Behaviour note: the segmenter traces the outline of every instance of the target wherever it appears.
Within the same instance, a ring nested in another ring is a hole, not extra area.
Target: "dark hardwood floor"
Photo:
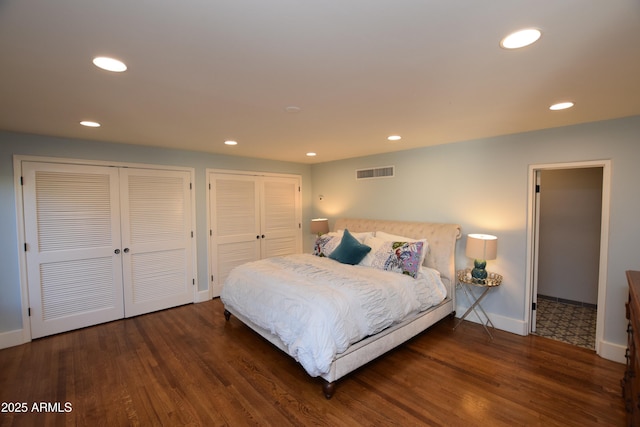
[[[297,363],[232,317],[229,322],[224,321],[222,303],[216,299],[57,335],[0,351],[0,401],[6,411],[12,403],[27,403],[27,413],[0,412],[0,426],[70,425],[85,426],[109,426],[320,425],[363,425],[520,426],[529,425],[552,426],[624,425],[625,416],[620,384],[625,366],[597,357],[593,351],[531,335],[526,338],[497,330],[491,342],[480,325],[467,322],[452,332],[453,320],[447,319],[402,346],[339,381],[333,399],[325,400],[319,379],[309,377]],[[34,403],[45,412],[33,411]],[[39,406],[43,401],[49,408]]]

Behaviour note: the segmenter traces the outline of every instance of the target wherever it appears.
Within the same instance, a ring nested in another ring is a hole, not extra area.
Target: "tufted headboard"
[[[335,221],[334,230],[347,229],[353,232],[380,231],[415,239],[426,238],[428,243],[429,249],[425,259],[424,265],[439,271],[445,284],[449,289],[449,295],[455,296],[455,254],[456,242],[461,236],[461,229],[459,225],[442,223],[411,222],[382,220],[340,218]]]

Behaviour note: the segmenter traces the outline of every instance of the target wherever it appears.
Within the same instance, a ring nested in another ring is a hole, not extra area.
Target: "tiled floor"
[[[596,307],[590,306],[583,306],[565,303],[539,296],[537,300],[536,323],[536,330],[535,334],[541,336],[569,343],[574,345],[591,349],[595,349]]]

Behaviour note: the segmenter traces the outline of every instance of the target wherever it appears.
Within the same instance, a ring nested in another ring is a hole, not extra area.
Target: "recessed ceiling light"
[[[91,121],[82,121],[79,123],[83,126],[96,128],[101,126],[101,124],[97,122]]]
[[[317,154],[314,152],[309,152],[305,154],[307,155],[305,156],[311,157],[315,157]]]
[[[288,106],[284,108],[287,113],[297,113],[301,111],[301,108],[296,106]]]
[[[127,66],[123,62],[113,58],[107,57],[97,57],[93,59],[93,64],[100,68],[108,71],[117,72],[123,72],[127,70]]]
[[[224,143],[225,145],[234,146],[238,144],[237,141],[233,140],[226,140]]]
[[[401,136],[397,135],[392,135],[387,137],[387,139],[390,141],[397,141],[401,139]]]
[[[512,33],[501,40],[500,45],[502,48],[509,49],[516,49],[524,47],[532,44],[538,40],[541,36],[541,30],[530,28],[532,29],[525,29]]]
[[[555,111],[562,110],[570,108],[574,106],[574,103],[572,102],[560,102],[562,103],[557,103],[553,105],[550,106],[549,109]]]

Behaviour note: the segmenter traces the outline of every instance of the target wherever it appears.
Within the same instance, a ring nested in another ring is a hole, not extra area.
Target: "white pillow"
[[[423,246],[421,258],[421,265],[424,265],[424,260],[429,249],[428,243],[426,238],[419,239],[415,239],[407,237],[396,235],[391,234],[381,231],[375,231],[375,237],[381,239],[385,241],[404,242],[412,242],[421,241],[423,242]]]
[[[365,239],[368,237],[372,237],[374,236],[374,232],[352,232],[350,229],[350,234],[357,239],[360,243],[364,243]],[[334,232],[336,236],[342,237],[344,230],[341,229]],[[332,235],[332,232],[328,234]]]
[[[318,237],[314,245],[314,250],[313,254],[317,256],[324,256],[328,257],[337,247],[340,243],[344,234],[344,230],[339,230],[327,233]],[[361,243],[364,243],[365,239],[373,236],[374,232],[369,232],[353,233],[349,233]]]
[[[367,237],[363,243],[366,245],[371,247],[371,251],[361,260],[360,265],[371,267],[375,259],[381,248],[384,244],[385,240],[376,237],[370,236],[372,237]]]

